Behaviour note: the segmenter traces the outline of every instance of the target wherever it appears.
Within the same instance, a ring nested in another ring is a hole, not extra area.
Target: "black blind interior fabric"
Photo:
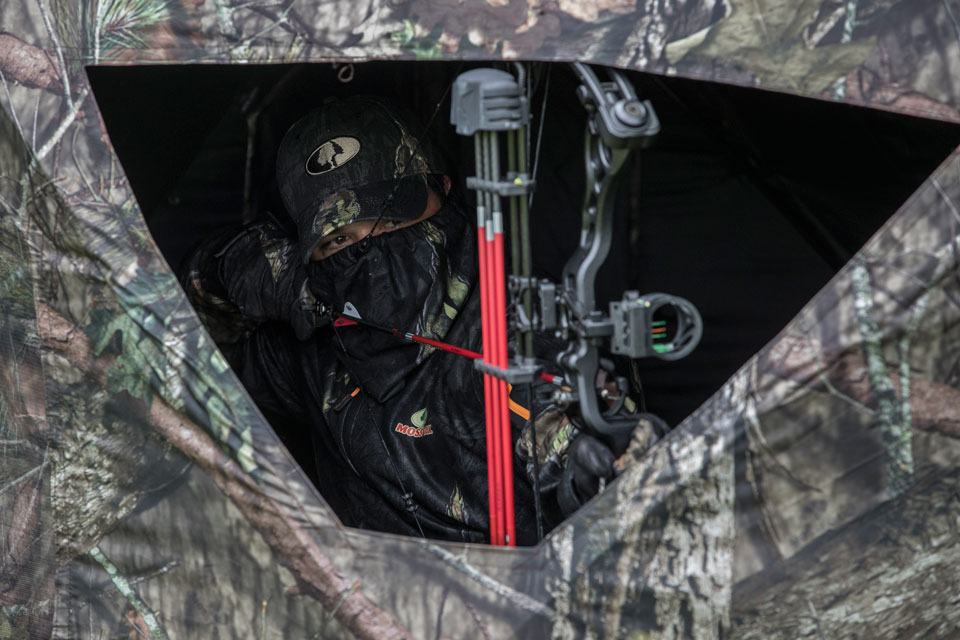
[[[640,365],[647,409],[677,425],[788,322],[960,143],[960,126],[734,86],[632,73],[639,96],[652,100],[663,127],[654,146],[634,156],[621,194],[611,256],[599,275],[598,300],[617,300],[625,289],[671,293],[691,299],[704,316],[703,342],[691,356],[678,362],[643,361]],[[371,93],[383,95],[419,114],[444,152],[459,195],[468,207],[473,201],[462,182],[472,171],[472,139],[457,137],[449,123],[448,98],[436,109],[453,77],[478,63],[374,62],[347,67],[334,65],[92,67],[87,70],[108,131],[152,233],[174,270],[193,244],[212,231],[269,216],[287,225],[273,173],[277,145],[287,127],[326,96]],[[552,64],[532,215],[535,267],[539,275],[556,279],[578,240],[584,184],[583,147],[585,113],[575,97],[576,79],[565,64]],[[533,65],[532,140],[536,144],[549,64]]]

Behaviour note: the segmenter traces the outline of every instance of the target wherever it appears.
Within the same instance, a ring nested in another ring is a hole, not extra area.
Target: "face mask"
[[[431,218],[415,225],[367,238],[309,266],[311,288],[316,296],[336,310],[384,326],[442,341],[465,303],[476,277],[476,258],[473,237],[464,215],[451,206],[445,206]],[[402,388],[404,378],[436,349],[430,346],[406,342],[390,334],[360,325],[336,328],[334,341],[340,358],[364,391],[383,401]]]

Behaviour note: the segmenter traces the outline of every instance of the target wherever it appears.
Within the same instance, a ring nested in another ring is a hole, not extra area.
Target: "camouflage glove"
[[[656,415],[647,413],[637,414],[637,424],[631,434],[630,440],[625,451],[619,455],[614,465],[616,475],[620,474],[633,464],[639,461],[650,447],[668,433],[670,429],[669,425]]]
[[[624,451],[615,451],[593,436],[581,434],[576,437],[570,446],[567,462],[557,488],[557,500],[564,516],[567,517],[600,491],[608,481],[619,475],[631,465],[638,461],[650,447],[669,431],[669,427],[661,418],[649,413],[636,414],[637,422],[630,439]]]
[[[615,476],[614,462],[616,458],[613,451],[598,439],[586,434],[581,434],[575,438],[569,449],[567,462],[557,488],[557,500],[563,516],[567,517],[600,491],[601,485]]]
[[[563,412],[548,404],[548,399],[538,406],[547,406],[536,418],[531,428],[518,425],[522,430],[515,447],[515,452],[522,465],[531,484],[538,484],[542,494],[556,489],[562,475],[570,445],[580,432]],[[537,457],[532,456],[534,438],[536,442]]]
[[[200,292],[206,304],[196,305],[198,309],[210,306],[211,301],[218,301],[221,312],[225,306],[230,307],[242,317],[246,329],[266,321],[279,321],[291,324],[298,339],[307,339],[320,324],[312,310],[317,302],[307,285],[306,267],[300,263],[297,242],[272,224],[258,224],[228,236],[222,236],[202,246],[190,259],[187,287]]]

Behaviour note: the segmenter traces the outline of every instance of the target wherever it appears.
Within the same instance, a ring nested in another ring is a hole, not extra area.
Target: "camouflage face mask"
[[[332,306],[335,311],[357,316],[373,323],[439,340],[443,340],[462,309],[476,277],[474,242],[464,215],[452,207],[444,207],[430,219],[410,227],[368,238],[308,267],[311,288],[318,299]],[[434,351],[433,347],[405,342],[388,333],[362,326],[356,325],[338,328],[336,344],[344,361],[365,390],[379,400],[387,399],[407,374]]]

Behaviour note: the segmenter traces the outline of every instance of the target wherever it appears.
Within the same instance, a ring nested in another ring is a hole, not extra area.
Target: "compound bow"
[[[484,374],[491,534],[491,544],[515,544],[511,442],[507,385],[527,384],[544,375],[533,357],[533,332],[546,330],[570,342],[556,359],[567,379],[552,394],[555,405],[578,412],[583,424],[617,450],[625,448],[639,417],[621,412],[628,388],[625,378],[616,378],[618,400],[603,410],[597,382],[601,369],[601,348],[607,343],[612,352],[632,358],[655,357],[670,361],[684,357],[696,347],[702,334],[702,319],[690,301],[661,293],[643,295],[629,290],[605,312],[598,308],[595,293],[596,275],[610,251],[616,191],[624,176],[622,170],[633,150],[648,146],[661,127],[651,102],[639,100],[624,73],[609,69],[610,82],[601,82],[591,68],[578,62],[571,65],[580,82],[576,95],[588,113],[585,137],[586,193],[579,246],[565,264],[560,284],[532,278],[528,202],[536,183],[526,171],[527,159],[525,130],[530,121],[529,101],[524,90],[525,69],[517,62],[518,77],[500,69],[480,68],[460,74],[452,85],[451,120],[458,134],[474,136],[476,175],[467,179],[467,187],[477,191],[477,212],[483,330],[483,355],[474,364]],[[509,199],[512,274],[505,277],[502,197]],[[502,175],[499,135],[506,136],[507,173]],[[508,358],[508,323],[516,333],[516,354]],[[509,288],[515,311],[508,320],[506,297]]]

